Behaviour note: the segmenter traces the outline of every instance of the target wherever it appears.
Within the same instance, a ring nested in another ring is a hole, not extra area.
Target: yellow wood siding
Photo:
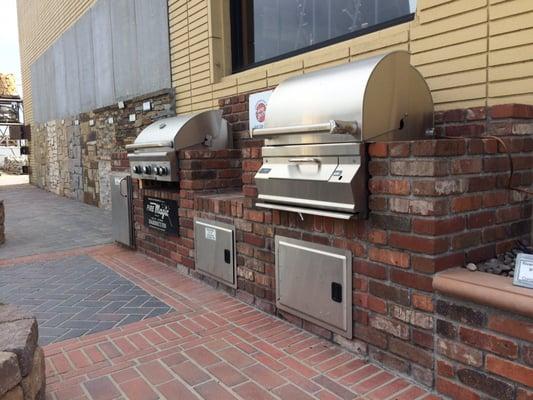
[[[425,77],[432,91],[437,110],[515,102],[533,103],[533,0],[419,0],[415,20],[317,50],[235,74],[231,74],[229,43],[228,0],[168,0],[172,84],[175,89],[177,112],[181,113],[218,107],[218,100],[232,95],[265,89],[274,86],[288,77],[355,60],[391,50],[402,49],[412,52],[412,62]],[[96,0],[18,0],[23,81],[27,118],[31,119],[30,65],[64,31]]]

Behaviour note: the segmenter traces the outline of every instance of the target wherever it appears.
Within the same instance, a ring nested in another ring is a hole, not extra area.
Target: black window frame
[[[247,0],[230,0],[231,49],[232,73],[234,74],[292,57],[316,50],[335,44],[362,36],[394,26],[413,21],[415,18],[415,12],[355,31],[308,46],[257,62],[244,65],[244,54],[245,50],[242,45],[244,39],[243,34],[245,24],[249,24],[253,21],[243,21],[242,15],[243,9],[243,2]],[[252,11],[251,15],[253,15],[253,1],[248,4]],[[253,48],[253,37],[252,39],[252,50]]]

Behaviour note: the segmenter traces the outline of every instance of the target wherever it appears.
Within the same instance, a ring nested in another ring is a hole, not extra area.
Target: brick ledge
[[[528,317],[533,317],[533,289],[519,287],[512,284],[512,278],[504,277],[478,271],[474,272],[469,271],[463,268],[452,268],[436,275],[433,280],[433,289],[439,293],[471,301],[478,304],[490,306],[522,315]]]

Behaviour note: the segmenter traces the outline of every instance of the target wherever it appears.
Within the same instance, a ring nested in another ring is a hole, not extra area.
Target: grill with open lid
[[[132,176],[141,179],[148,179],[162,181],[178,181],[179,177],[177,151],[197,145],[214,150],[227,148],[231,142],[231,134],[226,120],[222,119],[220,109],[162,119],[151,124],[143,130],[131,145],[126,145]]]
[[[423,137],[433,130],[433,104],[431,94],[425,81],[416,69],[410,65],[408,52],[399,51],[291,78],[281,83],[273,92],[268,103],[264,128],[252,130],[253,137],[266,139],[263,149],[263,164],[255,177],[259,195],[258,207],[277,209],[348,219],[357,214],[367,215],[367,175],[365,163],[365,141],[409,140]]]

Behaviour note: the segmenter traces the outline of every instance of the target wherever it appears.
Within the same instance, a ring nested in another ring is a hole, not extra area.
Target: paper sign
[[[517,255],[515,266],[514,281],[513,283],[518,286],[522,286],[526,287],[533,288],[533,255],[521,253]]]
[[[215,229],[206,227],[205,230],[205,237],[206,239],[216,241],[216,231]]]
[[[260,93],[251,94],[249,98],[249,112],[250,130],[259,128],[263,128],[264,122],[266,117],[266,113],[269,99],[273,91],[269,89],[269,91],[260,92]]]

